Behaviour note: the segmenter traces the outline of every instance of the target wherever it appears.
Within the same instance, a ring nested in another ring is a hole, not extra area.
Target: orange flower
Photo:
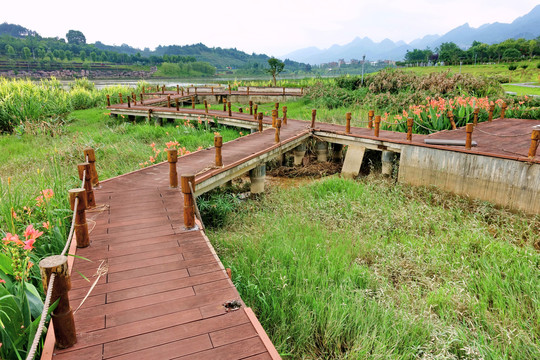
[[[28,240],[34,240],[41,236],[44,233],[34,229],[34,228],[32,224],[31,224],[29,225],[28,225],[24,233],[25,239]]]
[[[50,224],[48,220],[47,222],[43,222],[43,224],[42,224],[44,228],[48,230],[50,229]]]
[[[1,240],[5,243],[3,244],[9,244],[7,243],[13,242],[18,245],[24,246],[24,244],[19,238],[17,234],[15,234],[7,233],[5,237]]]

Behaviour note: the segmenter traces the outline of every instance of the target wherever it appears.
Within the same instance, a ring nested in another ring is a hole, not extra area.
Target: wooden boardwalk
[[[252,359],[278,359],[279,355],[253,313],[243,302],[202,230],[186,231],[183,222],[183,196],[180,190],[169,188],[169,164],[163,163],[101,182],[101,189],[94,191],[98,206],[87,214],[95,223],[90,235],[91,247],[76,250],[76,255],[92,261],[75,258],[72,274],[71,307],[76,309],[90,289],[100,266],[108,268],[75,316],[78,338],[77,344],[69,349],[44,352],[44,358],[63,359]],[[540,157],[526,159],[531,126],[540,124],[537,120],[502,119],[477,125],[474,137],[479,146],[468,150],[463,147],[426,145],[425,138],[452,139],[465,139],[464,129],[440,132],[432,135],[413,135],[413,141],[407,141],[403,133],[381,131],[377,138],[370,129],[353,127],[347,134],[344,126],[318,123],[312,129],[307,121],[290,120],[281,129],[280,143],[274,142],[275,130],[271,128],[225,143],[222,149],[224,167],[214,167],[214,148],[206,149],[178,158],[178,174],[196,174],[196,184],[207,190],[209,181],[253,161],[261,161],[261,156],[291,149],[309,136],[320,136],[343,144],[368,143],[381,150],[397,146],[422,146],[540,163]],[[143,113],[151,109],[163,117],[182,116],[228,119],[241,122],[244,126],[253,128],[257,124],[251,115],[212,110],[207,115],[203,110],[183,109],[179,112],[172,108],[123,104],[110,107],[115,112],[131,115]],[[243,306],[231,312],[223,304],[236,300]],[[270,116],[262,119],[267,128],[272,122]]]
[[[101,277],[85,303],[75,315],[78,339],[77,345],[65,350],[55,350],[52,359],[174,359],[277,359],[279,356],[252,311],[245,306],[203,231],[186,231],[183,222],[183,196],[179,189],[169,189],[168,163],[162,163],[102,182],[100,189],[94,191],[98,206],[87,214],[95,223],[91,236],[91,247],[77,250],[76,255],[91,260],[75,259],[72,274],[71,306],[76,309],[91,287],[101,262],[109,268],[107,274]],[[269,130],[241,138],[223,145],[224,164],[233,164],[248,160],[252,156],[278,146],[274,142],[274,130]],[[227,166],[214,168],[214,150],[202,150],[179,158],[178,168],[180,174],[187,173],[197,174],[196,183],[227,170]],[[307,132],[296,125],[282,132],[283,143]],[[243,305],[238,310],[228,311],[224,304],[235,299]],[[90,282],[77,274],[82,273]]]

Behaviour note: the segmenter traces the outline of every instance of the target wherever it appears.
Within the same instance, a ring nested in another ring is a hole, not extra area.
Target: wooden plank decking
[[[90,288],[99,265],[104,261],[108,268],[107,274],[101,278],[82,307],[75,313],[78,341],[73,348],[54,351],[53,359],[209,359],[275,359],[279,356],[252,311],[245,306],[203,231],[186,231],[183,222],[183,196],[179,189],[170,189],[168,185],[168,163],[162,163],[102,182],[100,189],[94,191],[98,206],[87,214],[96,223],[91,233],[91,247],[77,250],[76,255],[91,260],[75,259],[72,274],[71,306],[75,310]],[[229,164],[240,162],[253,154],[274,146],[274,132],[270,130],[235,140],[224,145],[224,161]],[[214,151],[203,150],[180,158],[178,168],[180,173],[199,173],[195,181],[226,170],[226,168],[212,168]],[[239,310],[228,312],[223,304],[232,300],[238,300],[243,304]],[[296,137],[300,129],[291,127],[291,131],[283,131],[284,141]],[[82,273],[90,282],[77,274]]]
[[[245,306],[203,231],[185,231],[182,214],[183,194],[177,189],[170,189],[168,185],[168,163],[162,163],[102,182],[101,188],[95,191],[98,206],[87,214],[96,224],[91,223],[91,247],[77,250],[76,255],[92,261],[75,258],[72,275],[71,305],[75,310],[87,293],[101,263],[108,267],[108,272],[102,276],[84,304],[75,314],[78,342],[73,348],[54,351],[53,359],[275,359],[279,356],[252,311]],[[312,130],[306,121],[290,120],[281,130],[281,142],[276,144],[274,140],[275,129],[269,129],[225,143],[222,150],[224,166],[219,168],[214,167],[214,149],[205,149],[179,158],[178,169],[180,174],[196,174],[196,183],[200,184],[253,159],[311,135],[346,136],[345,141],[375,141],[388,144],[423,146],[526,161],[531,126],[540,124],[537,120],[502,119],[479,124],[474,136],[479,146],[468,151],[462,147],[425,145],[423,140],[428,137],[447,139],[464,139],[464,129],[441,132],[430,136],[414,135],[412,142],[406,141],[404,134],[384,130],[376,138],[371,129],[353,128],[350,134],[346,134],[344,126],[319,123]],[[178,114],[174,108],[150,107],[137,105],[130,108],[126,104],[110,107],[117,112],[151,109]],[[227,311],[223,304],[232,300],[240,301],[242,307],[235,311]],[[234,113],[231,118],[256,124],[249,114]],[[181,113],[193,116],[204,116],[204,110],[181,109]],[[223,118],[229,117],[227,112],[212,109],[208,115]],[[264,117],[265,126],[271,124],[271,118]],[[536,156],[532,161],[540,163],[540,157]],[[82,273],[90,282],[77,274]]]

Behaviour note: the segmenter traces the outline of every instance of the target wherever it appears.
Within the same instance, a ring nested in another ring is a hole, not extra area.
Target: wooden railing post
[[[95,207],[96,205],[95,199],[91,183],[90,164],[86,162],[78,164],[79,179],[82,180],[84,179],[84,187],[86,191],[88,207]]]
[[[275,110],[277,110],[278,112],[279,108],[279,102],[276,102],[275,105]]]
[[[180,88],[178,84],[176,86],[176,93],[179,94],[180,92]]]
[[[176,97],[175,102],[176,111],[179,111],[179,99],[177,98]]]
[[[181,190],[183,194],[184,200],[184,224],[186,229],[192,229],[195,225],[195,206],[190,186],[190,182],[194,191],[195,189],[195,176],[191,174],[186,174],[181,176]]]
[[[471,123],[467,123],[466,126],[466,141],[465,148],[467,149],[471,149],[472,147],[472,134],[474,129],[474,125]]]
[[[119,93],[119,103],[122,104],[123,104],[123,100],[122,95],[123,94]]]
[[[283,125],[287,125],[287,106],[283,106],[283,110],[282,108],[283,114]]]
[[[274,127],[275,128],[277,124],[277,110],[273,109],[272,112],[272,127]]]
[[[228,92],[230,96],[231,94],[231,86],[232,85],[228,84]]]
[[[231,102],[229,102],[227,103],[228,111],[228,116],[231,117],[232,117],[232,113],[231,106],[232,105]]]
[[[369,110],[368,115],[368,128],[371,129],[373,128],[373,122],[374,112],[373,110]]]
[[[106,96],[107,106],[110,107],[111,105],[110,101],[110,97],[108,93]]]
[[[131,95],[132,95],[133,104],[136,105],[136,102],[137,98],[135,93],[133,91]]]
[[[351,118],[352,114],[349,112],[347,113],[346,114],[346,134],[350,134],[351,130],[350,132]]]
[[[178,186],[177,162],[178,156],[178,150],[176,149],[167,149],[167,158],[169,165],[169,173],[170,187],[173,188],[177,188]]]
[[[253,115],[253,101],[251,100],[249,100],[249,111],[250,115]],[[249,90],[249,87],[248,88]]]
[[[311,125],[311,129],[313,129],[315,125],[316,115],[316,109],[312,109],[312,114]]]
[[[256,103],[254,106],[254,120],[257,120],[258,118],[257,113],[258,115],[258,106]]]
[[[283,95],[287,94],[286,93],[286,89],[287,88],[283,87]]]
[[[140,104],[143,105],[144,104],[144,100],[143,93],[140,93]]]
[[[206,99],[205,98],[204,103],[205,113],[208,114],[208,103]]]
[[[280,130],[282,122],[281,119],[278,119],[276,123],[275,139],[275,143],[279,143],[280,141]]]
[[[500,119],[504,119],[505,117],[505,112],[507,108],[507,104],[504,102],[503,101],[501,108],[501,112]]]
[[[184,89],[182,86],[181,91],[181,96],[184,96]]]
[[[215,153],[215,166],[219,167],[223,167],[222,154],[222,136],[220,135],[215,135],[214,139]]]
[[[407,118],[407,139],[408,141],[412,141],[412,135],[414,120],[413,118]]]
[[[187,95],[191,94],[190,93],[190,87],[187,87],[186,92],[187,90]]]
[[[304,89],[305,88],[301,87],[301,94],[303,97],[304,93]]]
[[[76,237],[77,247],[82,248],[88,247],[90,243],[88,228],[85,211],[87,208],[87,199],[86,192],[84,188],[77,188],[69,190],[69,198],[71,209],[76,212],[74,227],[74,233]],[[75,209],[75,199],[78,199],[78,204]]]
[[[539,145],[540,135],[540,126],[534,126],[533,129],[531,136],[531,143],[528,155],[529,159],[533,159],[536,155],[537,149]]]
[[[191,96],[192,108],[193,109],[195,109],[195,96]]]
[[[85,158],[90,165],[90,169],[91,183],[93,187],[98,187],[99,185],[99,178],[95,164],[96,160],[94,149],[88,147],[83,150],[83,153]]]
[[[450,110],[448,110],[448,114],[447,112],[449,119],[450,123],[453,130],[457,129],[457,127],[454,120],[454,116],[452,111]]]
[[[50,278],[54,272],[55,278],[53,285],[51,300],[50,304],[54,304],[58,299],[58,304],[52,314],[52,318],[56,342],[56,347],[60,349],[68,348],[72,346],[77,342],[76,331],[73,314],[69,301],[68,292],[71,288],[71,284],[67,260],[67,256],[59,255],[54,255],[41,260],[39,264],[44,291],[47,292]]]
[[[164,94],[165,89],[165,85],[163,85],[161,89],[161,93]]]
[[[375,116],[375,128],[374,133],[375,137],[379,137],[380,127],[381,120],[381,116],[380,115],[376,115],[378,116]]]
[[[491,122],[493,120],[493,116],[495,105],[493,104],[492,103],[489,107],[488,118],[488,122]]]
[[[130,108],[131,106],[131,101],[129,100],[131,100],[129,96],[126,97],[127,101],[127,107]]]
[[[225,98],[223,98],[223,110],[224,112],[227,111],[227,99]]]
[[[156,85],[156,92],[159,92],[160,88],[159,85]]]
[[[259,113],[258,114],[258,128],[259,132],[262,132],[263,130],[263,116],[264,116],[262,112],[261,112]]]
[[[211,90],[211,94],[214,95],[214,88],[212,85]]]
[[[171,96],[169,95],[167,95],[167,107],[170,108],[171,106]]]
[[[475,107],[473,115],[473,124],[475,127],[478,123],[478,118],[480,109],[477,107]]]
[[[194,92],[196,96],[197,94],[197,87],[194,87]]]
[[[249,86],[247,86],[247,96],[249,96],[249,90],[250,92]]]

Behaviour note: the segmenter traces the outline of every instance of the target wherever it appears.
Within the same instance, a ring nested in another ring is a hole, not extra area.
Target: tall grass
[[[540,246],[540,218],[509,213],[482,202],[475,202],[431,189],[415,188],[370,178],[359,183],[332,177],[303,187],[270,191],[262,200],[245,202],[235,216],[230,217],[226,228],[211,232],[209,236],[225,266],[232,268],[233,280],[246,304],[252,307],[280,353],[287,358],[362,359],[531,359],[540,357],[540,274],[538,270],[540,255],[534,247]]]
[[[35,83],[29,80],[15,80],[0,78],[0,132],[12,132],[18,127],[24,130],[24,125],[39,122],[50,122],[55,119],[64,118],[73,110],[87,109],[106,105],[106,95],[111,94],[110,98],[113,103],[118,102],[118,93],[129,94],[133,91],[139,93],[145,83],[141,82],[134,88],[116,85],[99,90],[95,88],[93,83],[85,79],[77,79],[69,90],[64,90],[59,81],[53,78]]]

